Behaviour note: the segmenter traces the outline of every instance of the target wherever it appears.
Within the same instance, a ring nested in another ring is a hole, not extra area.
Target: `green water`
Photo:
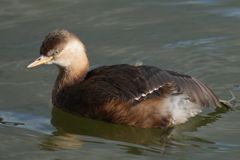
[[[234,111],[228,112],[223,109],[203,109],[203,113],[191,119],[187,123],[177,126],[173,129],[146,129],[116,125],[75,116],[61,111],[51,105],[51,91],[58,72],[57,68],[52,65],[44,65],[27,70],[26,66],[39,56],[39,49],[46,34],[55,29],[66,29],[78,35],[86,47],[91,69],[104,65],[122,63],[133,64],[140,61],[147,65],[151,65],[188,74],[202,81],[213,90],[220,99],[229,99],[229,89],[235,94],[238,102],[240,95],[240,45],[240,1],[234,0],[223,1],[219,0],[189,0],[184,1],[176,0],[150,0],[146,1],[132,0],[60,0],[39,1],[19,0],[1,0],[0,5],[0,159],[48,160],[81,159],[176,159],[184,160],[189,159],[239,159],[240,141],[240,108],[236,107]]]

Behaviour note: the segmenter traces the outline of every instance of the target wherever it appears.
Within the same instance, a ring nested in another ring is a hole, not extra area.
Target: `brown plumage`
[[[122,64],[109,66],[105,66],[97,68],[88,72],[89,65],[84,46],[80,40],[73,34],[65,30],[55,30],[47,35],[41,46],[40,53],[40,57],[28,66],[30,68],[42,64],[56,64],[60,70],[52,92],[52,103],[59,108],[72,113],[87,117],[112,123],[147,128],[163,128],[171,126],[173,124],[180,124],[186,122],[188,118],[192,117],[201,112],[200,107],[209,107],[209,102],[213,107],[222,106],[216,96],[206,85],[194,78],[189,76],[171,71],[161,69],[156,67],[143,65],[139,62],[133,65]]]

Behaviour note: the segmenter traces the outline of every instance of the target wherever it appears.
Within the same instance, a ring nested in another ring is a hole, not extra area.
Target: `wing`
[[[219,101],[215,94],[205,85],[196,79],[191,77],[187,75],[181,74],[171,71],[163,70],[159,68],[150,66],[133,66],[125,64],[120,64],[122,65],[105,66],[95,69],[89,72],[86,77],[84,82],[80,84],[80,86],[75,88],[79,90],[74,93],[82,93],[79,95],[73,95],[78,97],[87,104],[91,104],[98,105],[116,98],[120,98],[126,101],[133,101],[133,106],[145,100],[163,96],[167,90],[167,84],[174,82],[176,86],[176,91],[179,93],[185,93],[189,96],[189,100],[195,102],[201,106],[205,107],[209,107],[208,100],[213,107],[221,106]],[[81,88],[81,91],[78,89]]]
[[[103,96],[101,96],[102,100],[106,99],[108,97],[109,99],[116,98],[122,98],[127,101],[132,100],[136,98],[149,91],[149,88],[146,82],[145,76],[142,74],[141,70],[137,67],[125,64],[124,64],[119,65],[105,66],[97,68],[89,72],[86,77],[84,83],[89,85],[86,87],[89,91],[90,87],[89,84],[93,84],[94,89],[93,87],[92,89],[95,93],[98,92],[98,96],[104,94],[104,98]]]
[[[175,82],[178,92],[182,93],[186,93],[189,97],[191,101],[195,102],[200,105],[200,106],[209,108],[209,104],[208,101],[214,107],[221,106],[219,100],[215,94],[204,84],[198,80],[190,76],[171,71],[159,69],[159,68],[148,66],[140,66],[137,68],[139,68],[144,76],[145,76],[146,82],[148,86],[150,91],[157,90],[163,85],[167,83]]]

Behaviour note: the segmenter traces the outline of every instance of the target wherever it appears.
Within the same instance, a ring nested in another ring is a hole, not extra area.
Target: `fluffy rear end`
[[[178,124],[185,123],[188,119],[189,118],[194,116],[200,113],[201,113],[201,106],[195,103],[191,102],[188,100],[188,96],[185,94],[180,94],[178,95],[170,95],[167,99],[166,106],[169,112],[172,116],[173,120],[173,124]]]

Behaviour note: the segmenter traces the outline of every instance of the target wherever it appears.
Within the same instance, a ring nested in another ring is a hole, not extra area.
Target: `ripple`
[[[165,3],[163,4],[169,6],[182,5],[216,5],[219,3],[215,0],[197,0],[195,1],[189,1],[175,2],[171,2]]]
[[[219,14],[223,16],[224,17],[229,17],[240,18],[240,8],[224,8],[222,9],[211,10],[207,11],[207,12],[211,14]]]
[[[195,46],[199,45],[212,43],[222,40],[230,38],[231,37],[214,37],[212,38],[208,38],[193,40],[182,41],[174,43],[170,43],[163,46],[164,47],[172,49],[175,48],[184,47]]]
[[[139,2],[133,4],[142,5],[155,5],[172,6],[187,5],[216,5],[219,3],[215,0],[197,0],[193,1],[187,1],[171,2],[166,2],[168,3],[160,2]]]
[[[18,127],[18,128],[22,128],[38,132],[43,134],[50,135],[51,135],[52,131],[53,130],[46,130],[46,126],[51,126],[50,122],[50,118],[48,118],[44,116],[34,116],[30,114],[26,113],[21,113],[10,111],[1,111],[0,114],[0,125],[5,126],[3,125]],[[25,132],[20,134],[24,134],[25,136]]]

